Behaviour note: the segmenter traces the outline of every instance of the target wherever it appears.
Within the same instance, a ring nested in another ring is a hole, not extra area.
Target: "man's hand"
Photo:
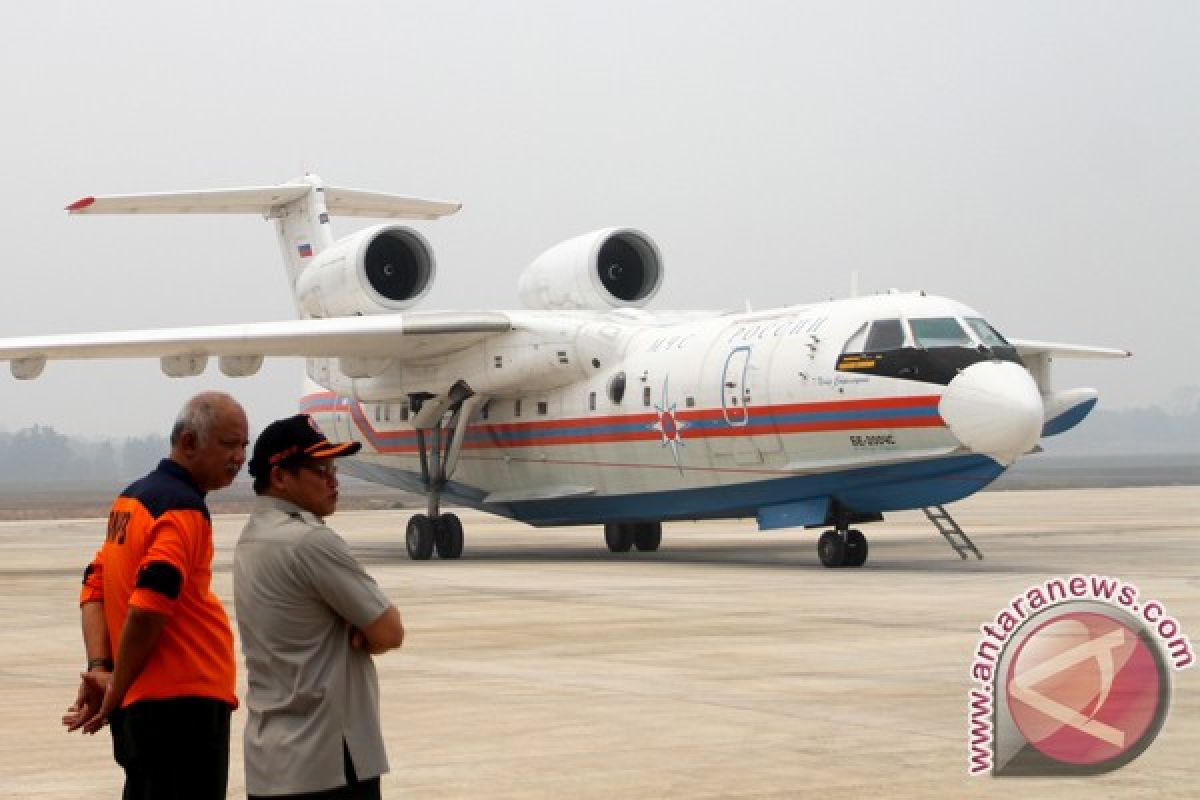
[[[103,728],[111,715],[119,706],[122,698],[114,689],[112,680],[106,682],[101,703],[93,715],[83,722],[82,731],[88,734],[93,734]]]
[[[81,681],[75,701],[63,716],[61,721],[69,733],[80,728],[101,709],[113,674],[106,671],[89,671],[81,674]]]
[[[367,645],[367,641],[365,635],[357,627],[349,626],[350,646],[354,649],[364,649]]]

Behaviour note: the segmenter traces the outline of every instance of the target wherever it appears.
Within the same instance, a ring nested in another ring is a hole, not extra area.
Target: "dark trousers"
[[[137,702],[113,714],[110,719],[116,761],[127,773],[122,800],[225,800],[227,790],[231,708],[223,702],[208,698],[184,697]]]
[[[347,747],[343,741],[344,765],[347,785],[332,789],[317,792],[266,796],[248,795],[248,800],[381,800],[380,780],[379,776],[369,779],[359,781]]]

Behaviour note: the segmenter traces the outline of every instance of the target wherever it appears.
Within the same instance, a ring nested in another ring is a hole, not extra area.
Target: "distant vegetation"
[[[1099,408],[1076,428],[1064,434],[1046,440],[1043,444],[1047,452],[1077,455],[1154,454],[1200,453],[1200,400],[1186,408],[1167,409],[1155,407],[1110,410]]]
[[[148,472],[169,450],[166,437],[153,435],[116,440],[66,436],[47,426],[34,426],[12,433],[0,432],[0,484],[39,484],[65,482],[126,482]]]

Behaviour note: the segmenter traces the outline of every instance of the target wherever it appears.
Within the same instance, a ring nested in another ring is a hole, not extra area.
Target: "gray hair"
[[[178,415],[172,428],[169,441],[172,447],[177,446],[185,432],[193,432],[199,444],[205,444],[223,407],[238,404],[231,396],[222,392],[210,391],[197,394],[188,401]]]

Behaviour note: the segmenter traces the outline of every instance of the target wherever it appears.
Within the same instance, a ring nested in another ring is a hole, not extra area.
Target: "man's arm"
[[[167,615],[141,609],[131,606],[124,624],[115,662],[115,670],[109,683],[99,710],[83,724],[83,730],[87,733],[95,733],[103,726],[113,711],[119,708],[127,690],[143,669],[154,649],[168,619]]]
[[[378,618],[368,625],[361,629],[362,642],[352,637],[352,643],[359,647],[363,647],[373,655],[378,655],[401,646],[404,638],[404,630],[399,611],[395,606],[390,606]]]
[[[81,617],[82,633],[89,667],[96,661],[112,661],[112,655],[105,614],[104,602],[102,600],[84,603],[81,607]]]

